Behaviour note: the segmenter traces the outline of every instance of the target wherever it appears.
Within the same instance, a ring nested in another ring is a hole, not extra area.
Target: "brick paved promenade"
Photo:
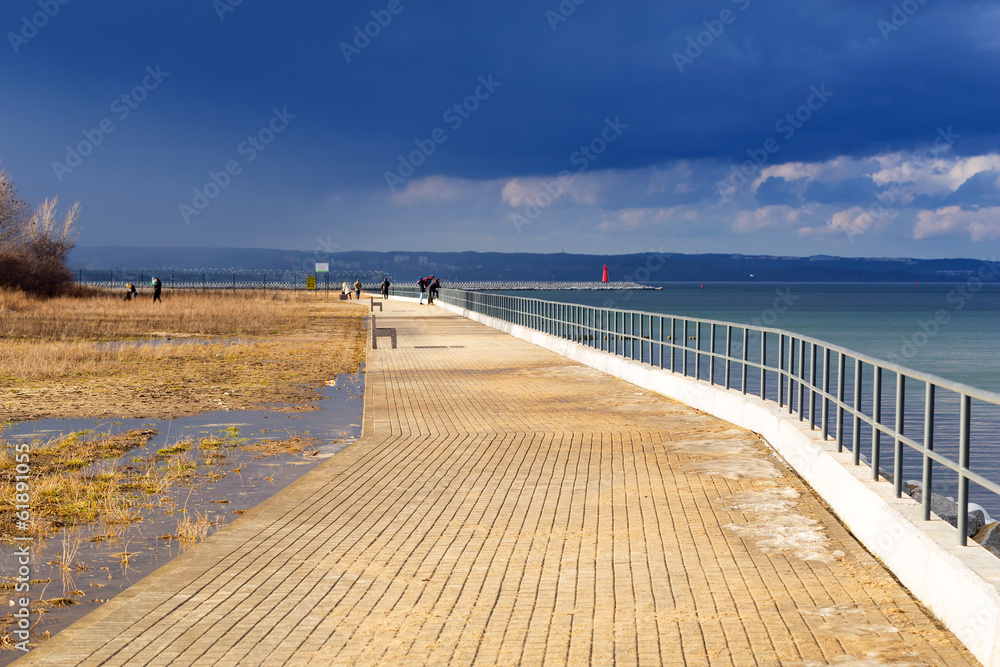
[[[378,326],[397,326],[401,347],[370,352],[363,438],[299,481],[25,657],[28,664],[463,664],[960,665],[975,661],[838,523],[817,499],[750,433],[434,307],[389,301]]]

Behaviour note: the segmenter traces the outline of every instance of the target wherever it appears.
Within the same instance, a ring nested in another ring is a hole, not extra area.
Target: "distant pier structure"
[[[476,291],[497,291],[542,290],[553,291],[566,290],[662,290],[661,286],[652,286],[629,281],[613,282],[580,282],[504,281],[447,281],[443,287]]]

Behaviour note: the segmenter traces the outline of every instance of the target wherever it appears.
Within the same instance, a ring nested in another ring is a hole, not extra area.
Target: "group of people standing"
[[[422,304],[426,293],[429,306],[437,297],[441,284],[439,279],[432,275],[428,277],[419,279],[417,284],[420,289],[420,296],[419,303]]]
[[[151,282],[153,289],[153,302],[162,302],[161,296],[162,286],[162,281],[153,275]],[[124,300],[129,301],[138,299],[138,293],[134,283],[126,283],[126,293],[124,296]]]

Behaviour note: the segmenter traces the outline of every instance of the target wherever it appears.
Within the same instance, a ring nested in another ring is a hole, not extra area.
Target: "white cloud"
[[[910,192],[917,194],[938,194],[954,192],[970,178],[983,171],[1000,171],[1000,155],[990,154],[958,158],[939,157],[932,159],[918,154],[904,155],[898,153],[884,156],[881,162],[882,168],[870,174],[876,184],[882,187],[894,182],[904,184]]]
[[[811,163],[795,162],[772,165],[763,168],[753,185],[754,191],[764,181],[771,177],[781,177],[788,181],[803,179],[810,181],[819,181],[825,183],[834,183],[862,176],[874,167],[873,158],[857,159],[847,156],[839,156],[831,160]]]
[[[561,179],[557,176],[547,177],[519,177],[506,180],[501,193],[502,201],[509,206],[515,208],[531,204],[539,205],[543,208],[558,200],[565,198],[574,203],[585,205],[594,205],[603,200],[603,193],[607,190],[610,180],[619,176],[615,173],[606,171],[583,174],[571,174]]]
[[[440,176],[433,176],[424,178],[410,180],[402,191],[393,193],[389,196],[388,201],[391,205],[400,206],[411,206],[424,202],[448,202],[466,198],[487,187],[492,187],[490,182],[479,182],[465,179]]]
[[[667,224],[673,222],[680,222],[689,223],[697,220],[697,212],[687,207],[677,206],[665,208],[637,208],[623,209],[615,212],[596,226],[597,231],[625,231],[632,230],[652,224]]]
[[[860,206],[854,206],[847,209],[834,212],[824,225],[814,227],[808,226],[801,227],[798,231],[799,236],[819,236],[842,233],[850,237],[860,235],[882,226],[897,215],[896,211],[881,209],[874,213]]]
[[[776,227],[780,228],[792,225],[799,221],[804,209],[793,208],[786,205],[776,205],[738,212],[733,223],[733,231],[746,233],[769,227]]]
[[[668,167],[653,167],[646,191],[646,195],[663,194],[687,194],[694,190],[692,179],[694,171],[691,161],[681,160]]]
[[[914,239],[922,239],[951,232],[962,231],[967,231],[973,241],[995,240],[1000,238],[1000,207],[992,207],[973,210],[962,209],[957,206],[948,206],[933,211],[927,210],[919,212],[912,233]]]

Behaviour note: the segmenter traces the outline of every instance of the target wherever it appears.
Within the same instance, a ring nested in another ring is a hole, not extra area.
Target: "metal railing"
[[[966,546],[969,528],[970,481],[984,498],[997,502],[1000,485],[972,469],[973,444],[984,461],[1000,457],[1000,395],[914,370],[806,336],[777,329],[712,320],[547,301],[509,295],[442,289],[439,298],[450,305],[576,342],[586,346],[776,403],[818,432],[823,439],[835,441],[838,453],[850,449],[854,465],[860,465],[866,447],[873,481],[885,477],[893,482],[896,498],[903,494],[904,470],[919,467],[923,520],[929,520],[937,465],[942,468],[938,487],[956,485],[958,545]],[[892,471],[882,470],[883,437],[892,442]]]

